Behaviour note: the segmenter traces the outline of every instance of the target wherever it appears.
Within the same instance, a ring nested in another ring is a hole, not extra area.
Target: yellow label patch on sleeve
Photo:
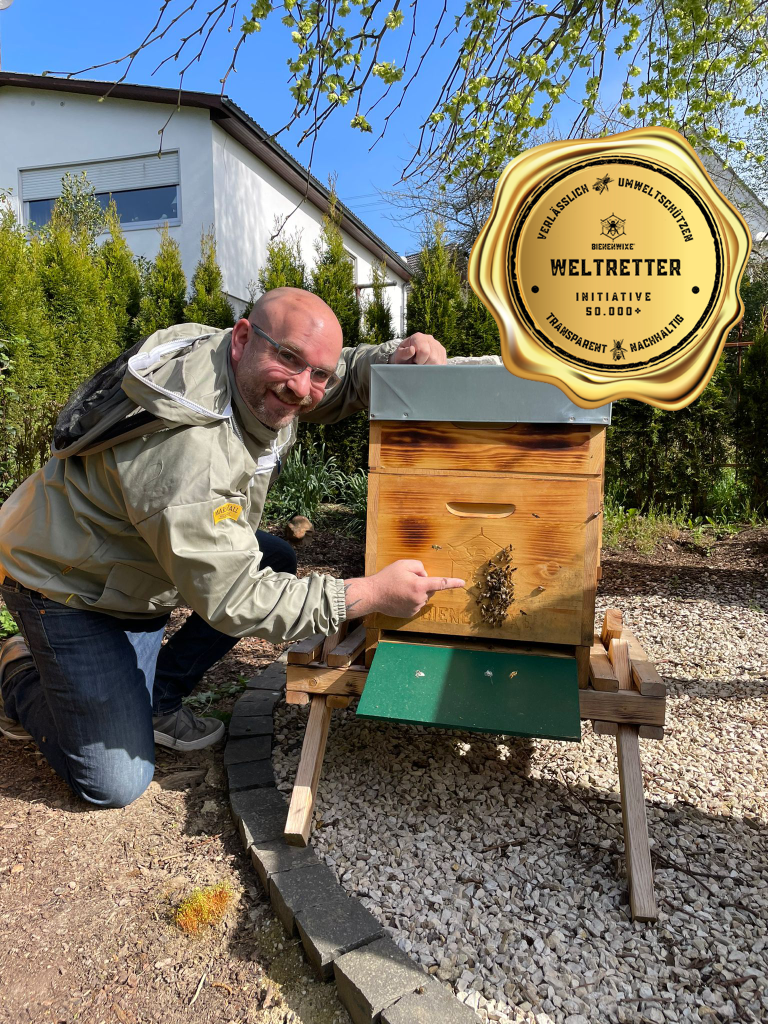
[[[227,503],[220,506],[213,511],[213,515],[214,525],[225,519],[237,520],[243,510],[240,505],[233,503]]]

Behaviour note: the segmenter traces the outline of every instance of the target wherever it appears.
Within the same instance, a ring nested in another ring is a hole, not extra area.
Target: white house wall
[[[12,188],[16,213],[21,218],[20,193],[20,171],[24,169],[131,156],[156,152],[159,147],[159,131],[171,112],[175,111],[164,133],[163,149],[179,151],[181,223],[170,228],[170,234],[179,242],[185,272],[190,279],[199,258],[201,233],[214,223],[213,177],[209,115],[207,110],[189,107],[178,109],[160,104],[110,98],[101,103],[96,96],[30,89],[5,87],[0,93],[0,188]],[[155,258],[161,232],[156,228],[131,229],[126,227],[126,239],[135,255]]]
[[[226,289],[236,303],[245,303],[249,294],[249,283],[258,281],[258,274],[266,259],[267,245],[274,230],[275,220],[292,214],[284,230],[289,234],[299,232],[302,256],[309,271],[318,257],[314,245],[320,235],[323,214],[307,200],[296,210],[302,196],[275,172],[217,125],[212,122],[213,173],[218,254]],[[356,284],[371,283],[374,255],[343,231],[345,247],[356,257]],[[387,280],[396,281],[396,287],[386,288],[386,294],[390,301],[393,325],[396,333],[401,331],[405,281],[387,268]],[[371,296],[370,289],[363,289],[363,298]]]
[[[768,242],[768,211],[764,205],[738,177],[731,167],[726,167],[721,159],[711,154],[705,154],[700,157],[713,183],[739,211],[745,219],[752,235],[753,245],[764,251]]]
[[[302,196],[248,150],[211,121],[207,109],[188,106],[179,109],[154,102],[109,98],[100,103],[97,96],[4,86],[0,91],[0,188],[12,190],[11,204],[21,220],[21,170],[152,154],[160,148],[158,131],[172,114],[163,136],[163,150],[178,150],[180,169],[180,224],[169,227],[170,233],[179,243],[185,272],[189,281],[199,258],[201,232],[214,225],[225,287],[238,313],[249,297],[249,282],[257,280],[276,218],[289,215]],[[302,252],[308,269],[317,259],[314,244],[321,232],[322,212],[306,201],[288,222],[288,232],[301,231]],[[135,255],[155,258],[160,238],[159,228],[133,228],[125,226],[125,238]],[[356,257],[356,284],[370,283],[374,255],[344,232],[345,247]],[[390,301],[394,331],[399,334],[403,326],[404,280],[387,269],[387,278],[397,284],[385,290]],[[362,289],[363,299],[371,295],[370,289]]]

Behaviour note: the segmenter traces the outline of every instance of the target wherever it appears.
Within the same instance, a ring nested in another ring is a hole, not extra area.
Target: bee
[[[512,559],[513,545],[510,544],[487,561],[480,569],[476,601],[483,621],[495,627],[500,627],[505,621],[509,607],[514,602],[514,585],[512,575],[518,567],[511,565]]]
[[[607,173],[603,178],[598,178],[592,188],[600,194],[607,192],[609,184],[613,181]]]

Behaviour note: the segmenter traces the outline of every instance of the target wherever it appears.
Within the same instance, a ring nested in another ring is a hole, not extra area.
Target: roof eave
[[[11,86],[133,100],[207,109],[213,121],[261,160],[323,213],[330,210],[330,192],[279,145],[235,103],[224,95],[161,87],[55,77],[0,71],[0,87]],[[353,238],[384,263],[390,270],[407,283],[412,275],[406,264],[354,214],[340,202],[336,202],[342,217],[341,227]]]

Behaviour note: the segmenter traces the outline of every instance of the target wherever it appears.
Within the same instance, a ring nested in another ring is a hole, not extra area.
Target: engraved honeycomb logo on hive
[[[482,527],[480,532],[462,545],[446,545],[446,551],[452,561],[452,574],[460,577],[464,574],[475,569],[481,564],[497,554],[500,547],[499,543],[493,541],[483,533]]]

